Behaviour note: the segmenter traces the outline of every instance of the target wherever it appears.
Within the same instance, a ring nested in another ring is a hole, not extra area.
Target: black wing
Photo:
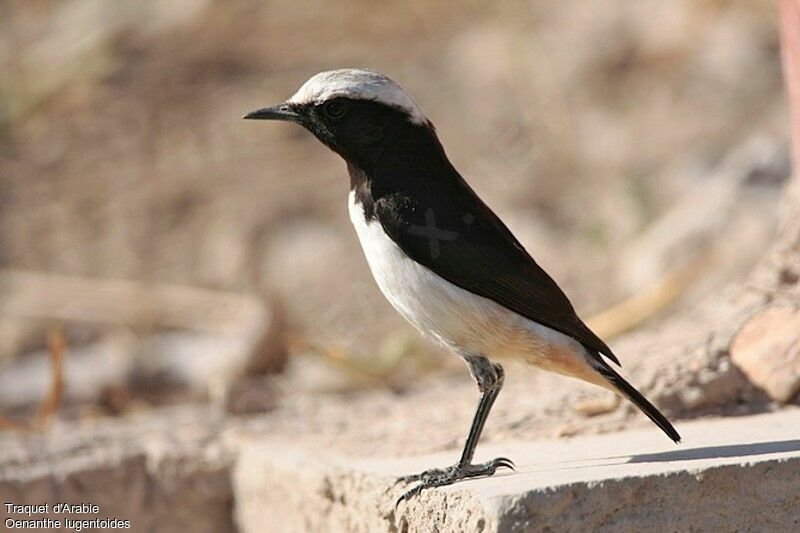
[[[441,183],[428,183],[427,187],[410,195],[398,192],[377,198],[374,206],[377,216],[386,232],[406,254],[453,284],[491,300],[531,320],[574,338],[593,353],[601,353],[617,364],[618,360],[608,346],[587,327],[577,315],[570,301],[553,279],[537,264],[498,217],[477,196],[459,176],[458,182],[442,187]]]

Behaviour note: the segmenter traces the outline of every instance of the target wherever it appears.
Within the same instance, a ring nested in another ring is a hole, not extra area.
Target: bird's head
[[[380,73],[365,69],[342,69],[318,73],[310,78],[293,96],[283,103],[259,109],[244,115],[244,119],[278,120],[298,123],[315,135],[318,139],[347,160],[364,168],[371,166],[384,150],[388,139],[410,129],[421,128],[432,130],[432,126],[411,97],[396,83]]]

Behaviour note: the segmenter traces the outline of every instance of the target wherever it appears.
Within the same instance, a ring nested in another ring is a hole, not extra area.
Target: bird
[[[389,77],[370,69],[350,68],[321,72],[311,77],[285,102],[251,111],[242,118],[250,120],[273,120],[297,123],[345,160],[350,179],[348,213],[377,286],[396,311],[421,332],[462,357],[478,386],[479,400],[459,461],[450,467],[432,469],[399,478],[399,482],[415,484],[398,499],[398,503],[431,488],[449,485],[464,479],[493,476],[499,468],[515,468],[512,461],[502,456],[484,463],[473,462],[475,450],[492,407],[505,381],[504,362],[514,360],[601,386],[627,398],[677,444],[681,436],[665,416],[611,366],[621,364],[610,348],[580,319],[566,294],[533,258],[502,221],[474,191],[449,160],[433,124],[410,95]]]

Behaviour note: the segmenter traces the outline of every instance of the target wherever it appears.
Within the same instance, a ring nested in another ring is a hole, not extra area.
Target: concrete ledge
[[[350,458],[311,448],[287,449],[286,443],[255,442],[243,448],[234,471],[235,511],[239,530],[250,532],[262,531],[266,524],[280,525],[282,531],[611,531],[697,531],[702,530],[781,531],[800,530],[800,408],[762,415],[678,424],[685,442],[676,447],[654,428],[561,440],[479,446],[480,461],[504,454],[517,462],[519,471],[429,491],[394,510],[394,501],[406,488],[391,485],[395,476],[453,463],[458,451],[421,457],[387,460]]]

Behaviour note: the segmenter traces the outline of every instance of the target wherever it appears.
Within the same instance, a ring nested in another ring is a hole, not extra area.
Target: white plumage
[[[377,72],[367,69],[339,69],[316,74],[303,84],[300,88],[287,102],[297,104],[320,103],[336,97],[377,101],[403,110],[408,114],[412,121],[418,124],[426,123],[427,119],[412,98],[395,82],[389,78]]]

